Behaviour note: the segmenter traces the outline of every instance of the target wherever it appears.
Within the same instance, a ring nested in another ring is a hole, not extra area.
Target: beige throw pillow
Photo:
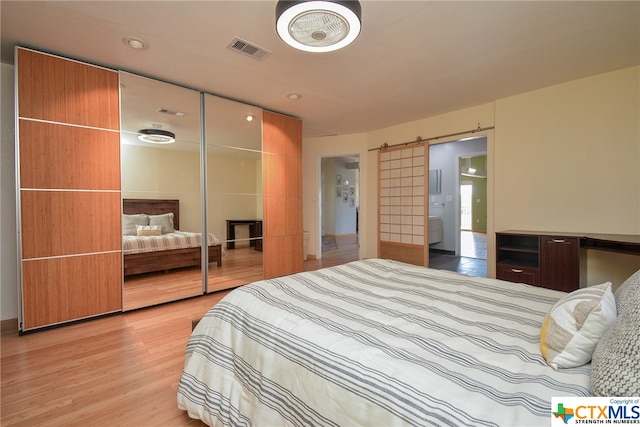
[[[586,364],[591,360],[594,350],[600,339],[613,325],[616,320],[616,306],[611,283],[608,282],[604,284],[579,289],[568,294],[559,300],[549,311],[541,328],[540,341],[541,353],[549,365],[554,369],[575,367]]]

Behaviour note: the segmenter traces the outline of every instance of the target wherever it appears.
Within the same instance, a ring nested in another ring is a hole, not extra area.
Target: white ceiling
[[[1,1],[2,62],[13,63],[13,46],[17,44],[176,83],[299,117],[306,137],[365,132],[479,104],[515,94],[595,74],[640,64],[640,1],[615,2],[545,1],[362,1],[362,32],[353,44],[336,52],[315,54],[297,51],[284,44],[275,33],[275,1]],[[235,36],[273,52],[262,62],[225,48]],[[121,43],[124,36],[136,36],[149,42],[149,50],[135,51]],[[295,102],[285,96],[293,91],[303,96]]]

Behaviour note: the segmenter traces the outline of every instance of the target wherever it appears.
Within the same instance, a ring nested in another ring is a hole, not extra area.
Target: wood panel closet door
[[[18,49],[17,57],[19,85],[18,98],[18,113],[20,117],[106,129],[119,130],[119,96],[117,72],[71,60],[26,49]]]
[[[18,148],[16,152],[19,167],[20,261],[21,299],[19,330],[25,331],[122,310],[121,204],[120,185],[119,93],[118,74],[114,71],[26,49],[18,49],[16,55],[18,115]]]
[[[277,277],[302,271],[303,267],[302,194],[301,178],[302,146],[302,122],[297,119],[269,112],[263,112],[263,189],[264,223],[263,238],[264,272],[265,278]]]

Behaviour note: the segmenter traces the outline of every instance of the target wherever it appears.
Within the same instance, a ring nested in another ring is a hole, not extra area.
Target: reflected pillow
[[[160,226],[163,234],[171,233],[175,232],[173,219],[175,214],[171,213],[166,213],[168,214],[153,215],[149,215],[149,221],[148,225],[155,226]]]
[[[146,236],[160,236],[162,233],[161,226],[153,225],[147,225],[145,226],[141,225],[137,225],[136,228],[137,234],[135,234],[139,237]]]
[[[122,234],[125,235],[137,236],[137,226],[139,225],[144,226],[149,225],[149,216],[145,214],[123,214],[122,219]]]
[[[591,359],[596,346],[601,338],[615,323],[617,314],[615,301],[611,282],[603,284],[579,289],[564,296],[550,309],[541,328],[540,341],[541,354],[553,369],[577,367],[588,363]]]

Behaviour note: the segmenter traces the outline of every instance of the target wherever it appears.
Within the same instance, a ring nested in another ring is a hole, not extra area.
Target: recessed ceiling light
[[[125,45],[131,48],[139,50],[144,50],[148,49],[149,45],[145,40],[135,37],[124,37],[122,40]]]
[[[253,121],[254,118],[253,115],[250,114],[245,116],[246,121],[250,122]]]
[[[287,94],[287,97],[292,100],[299,100],[302,96],[300,94],[296,93],[291,93]]]

